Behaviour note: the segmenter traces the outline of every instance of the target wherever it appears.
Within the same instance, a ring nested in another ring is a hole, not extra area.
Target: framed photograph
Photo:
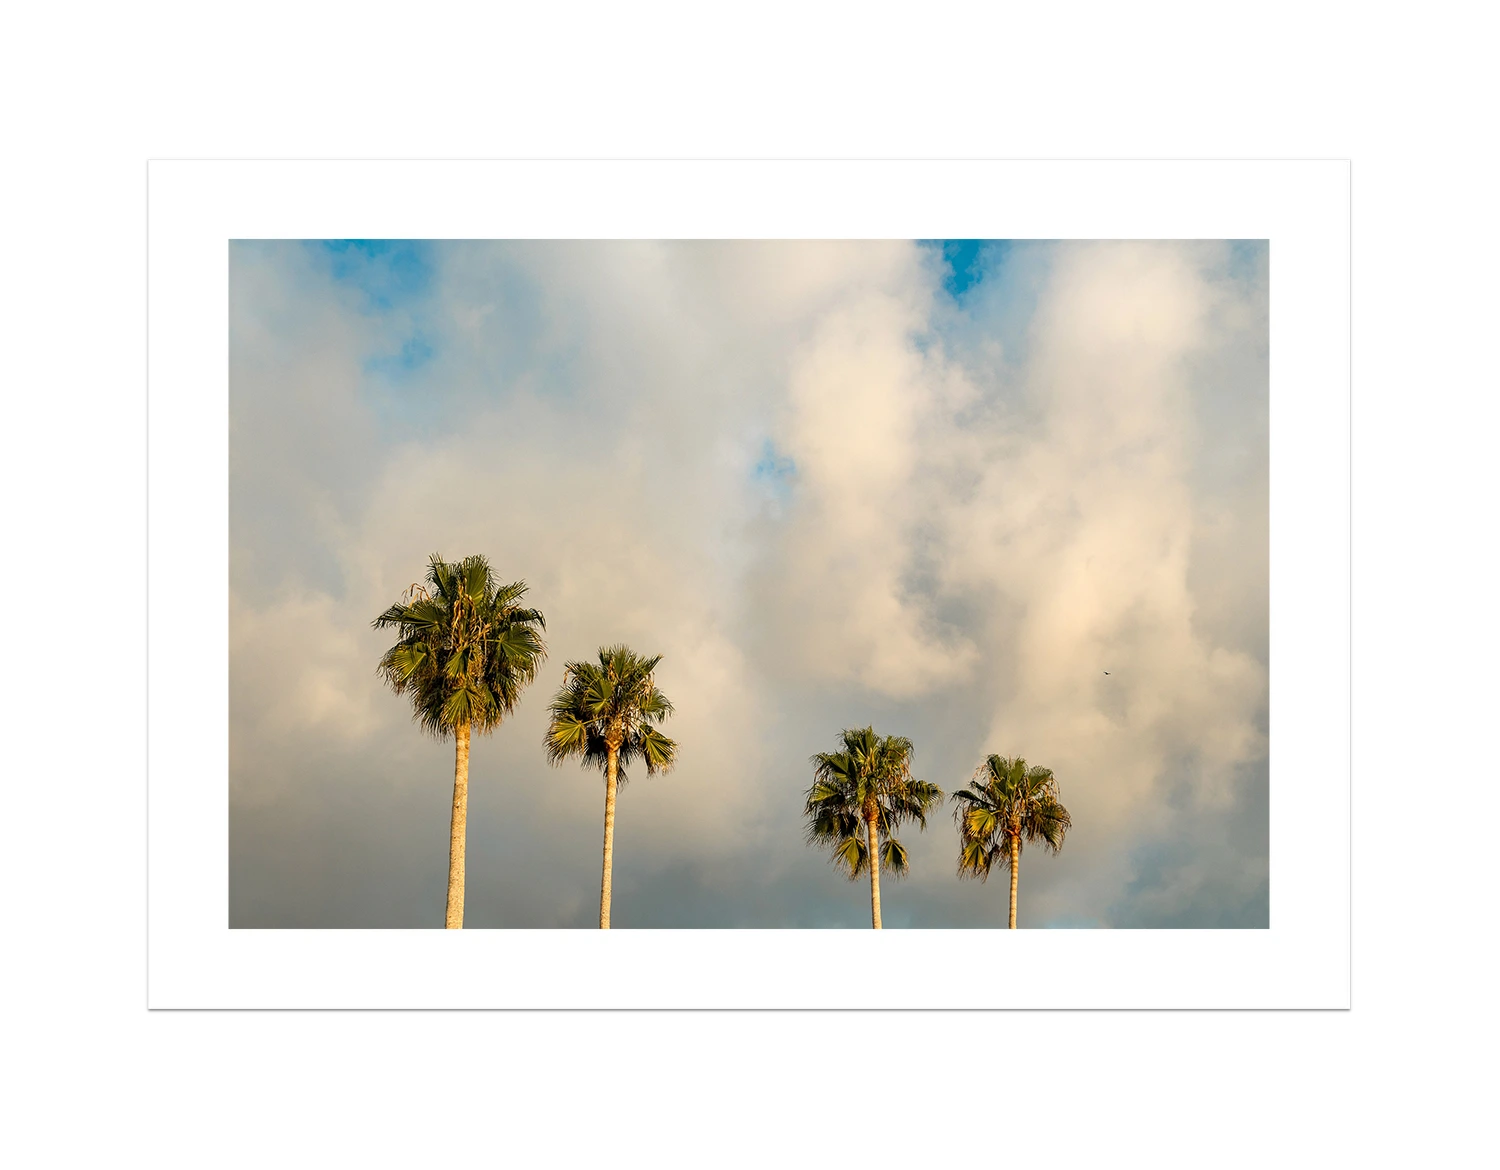
[[[1349,1000],[1349,171],[1346,162],[220,162],[153,162],[149,173],[150,514],[149,1001],[154,1008],[1347,1008]]]

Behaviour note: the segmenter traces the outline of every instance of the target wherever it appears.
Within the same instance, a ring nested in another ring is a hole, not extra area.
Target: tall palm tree
[[[870,727],[840,731],[841,750],[811,756],[816,778],[806,795],[807,842],[831,849],[834,866],[846,871],[851,881],[867,870],[870,878],[872,927],[882,929],[879,877],[882,868],[899,878],[909,870],[908,854],[893,833],[905,821],[914,820],[925,830],[927,813],[943,798],[938,786],[913,778],[910,770],[914,749],[910,740],[899,736],[880,737]]]
[[[1009,928],[1016,929],[1018,870],[1023,841],[1040,842],[1049,852],[1057,853],[1072,822],[1068,810],[1060,803],[1057,782],[1051,769],[1027,765],[1026,760],[992,754],[979,766],[967,788],[952,794],[960,837],[959,876],[977,877],[983,882],[994,865],[1010,867]]]
[[[489,733],[512,713],[523,689],[532,681],[546,654],[543,613],[520,605],[528,587],[521,581],[499,585],[486,558],[476,555],[451,563],[434,554],[430,559],[425,585],[415,584],[372,623],[375,629],[395,628],[399,639],[382,656],[377,670],[397,694],[410,697],[414,718],[423,730],[441,739],[453,736],[456,745],[445,927],[452,930],[463,926],[469,752],[471,732]]]
[[[662,656],[641,657],[622,644],[600,648],[597,661],[568,661],[563,683],[550,704],[551,717],[545,740],[548,761],[555,766],[575,756],[584,767],[598,767],[605,777],[605,808],[599,927],[610,929],[613,840],[617,791],[628,778],[623,766],[642,760],[648,776],[670,770],[676,761],[677,744],[656,729],[673,711],[672,704],[655,684],[654,672]]]

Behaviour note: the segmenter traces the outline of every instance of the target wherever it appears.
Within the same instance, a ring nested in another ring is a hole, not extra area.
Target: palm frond
[[[674,712],[674,708],[670,701],[653,685],[645,693],[639,701],[638,708],[643,717],[659,723]]]
[[[652,728],[643,727],[638,736],[639,754],[645,762],[648,775],[654,775],[671,769],[676,762],[677,745],[674,741]]]
[[[852,881],[865,872],[869,860],[867,843],[858,835],[852,835],[839,840],[832,848],[832,860],[836,867],[845,870]]]
[[[442,713],[445,725],[454,728],[467,724],[472,725],[476,720],[476,715],[483,711],[475,691],[467,686],[450,692],[443,706]]]
[[[430,559],[427,577],[439,597],[451,605],[457,597],[457,591],[455,567],[450,565],[437,554],[433,554]]]
[[[995,859],[995,850],[987,845],[984,840],[976,838],[965,838],[961,842],[958,864],[959,877],[976,877],[982,882],[986,881]]]
[[[970,808],[961,823],[961,829],[965,836],[981,839],[991,838],[1000,830],[1002,823],[1001,817],[997,809],[982,805]]]
[[[492,598],[492,591],[490,587],[490,572],[487,560],[479,556],[470,556],[461,563],[462,585],[465,594],[479,604],[488,603]]]
[[[569,757],[582,753],[586,747],[588,736],[588,724],[571,712],[555,713],[548,727],[545,742],[549,763],[556,764]]]
[[[528,587],[524,579],[505,584],[496,584],[492,596],[491,601],[494,606],[501,609],[511,609],[516,607],[527,591]]]
[[[894,838],[888,838],[880,844],[879,850],[882,869],[890,871],[897,878],[904,876],[909,872],[909,856],[905,848]]]
[[[1035,804],[1026,824],[1026,834],[1029,840],[1042,842],[1053,854],[1060,851],[1067,831],[1071,826],[1071,817],[1066,808],[1049,797]]]
[[[393,604],[373,620],[372,627],[376,629],[388,628],[392,626],[401,626],[406,624],[405,615],[408,607],[400,604]]]
[[[404,691],[410,680],[421,675],[428,666],[430,652],[424,643],[413,641],[399,642],[385,653],[380,662],[379,671],[399,694]]]

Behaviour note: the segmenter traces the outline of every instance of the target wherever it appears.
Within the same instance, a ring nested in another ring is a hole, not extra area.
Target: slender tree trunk
[[[445,925],[446,929],[460,929],[463,925],[465,886],[465,860],[470,726],[466,723],[455,729],[456,752],[452,812],[450,827],[450,855]]]
[[[608,753],[607,764],[605,811],[600,911],[600,929],[609,929],[612,886],[612,856],[617,787],[617,766],[618,754],[616,749],[611,748]]]
[[[870,863],[872,925],[874,929],[882,929],[879,881],[879,858],[878,854],[876,820],[874,816],[867,815],[867,839]]]
[[[1019,834],[1012,834],[1011,839],[1009,929],[1016,929],[1017,923],[1017,896],[1019,856],[1020,852],[1019,841]]]

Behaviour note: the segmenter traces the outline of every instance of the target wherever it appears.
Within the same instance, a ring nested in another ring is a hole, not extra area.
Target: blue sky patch
[[[949,274],[943,283],[945,288],[956,300],[983,277],[980,261],[985,241],[979,240],[946,240],[942,246],[943,257],[949,268]]]
[[[1267,258],[1269,241],[1263,240],[1229,240],[1230,251],[1229,274],[1231,279],[1243,281],[1252,279],[1259,273]]]
[[[419,333],[405,340],[396,353],[371,357],[365,361],[365,371],[390,376],[397,376],[411,372],[426,364],[434,355],[434,347]]]
[[[385,312],[424,296],[431,287],[434,269],[431,246],[427,241],[396,240],[328,240],[317,244],[325,259],[331,276],[336,282],[354,287],[365,295],[367,312]]]
[[[943,283],[944,289],[956,300],[961,299],[991,271],[1002,263],[1011,241],[976,239],[949,239],[943,240],[921,241],[924,245],[939,248],[948,271]]]
[[[790,495],[796,474],[795,460],[781,454],[772,440],[766,439],[763,444],[761,456],[752,469],[752,478],[771,492],[776,498],[784,500]]]

